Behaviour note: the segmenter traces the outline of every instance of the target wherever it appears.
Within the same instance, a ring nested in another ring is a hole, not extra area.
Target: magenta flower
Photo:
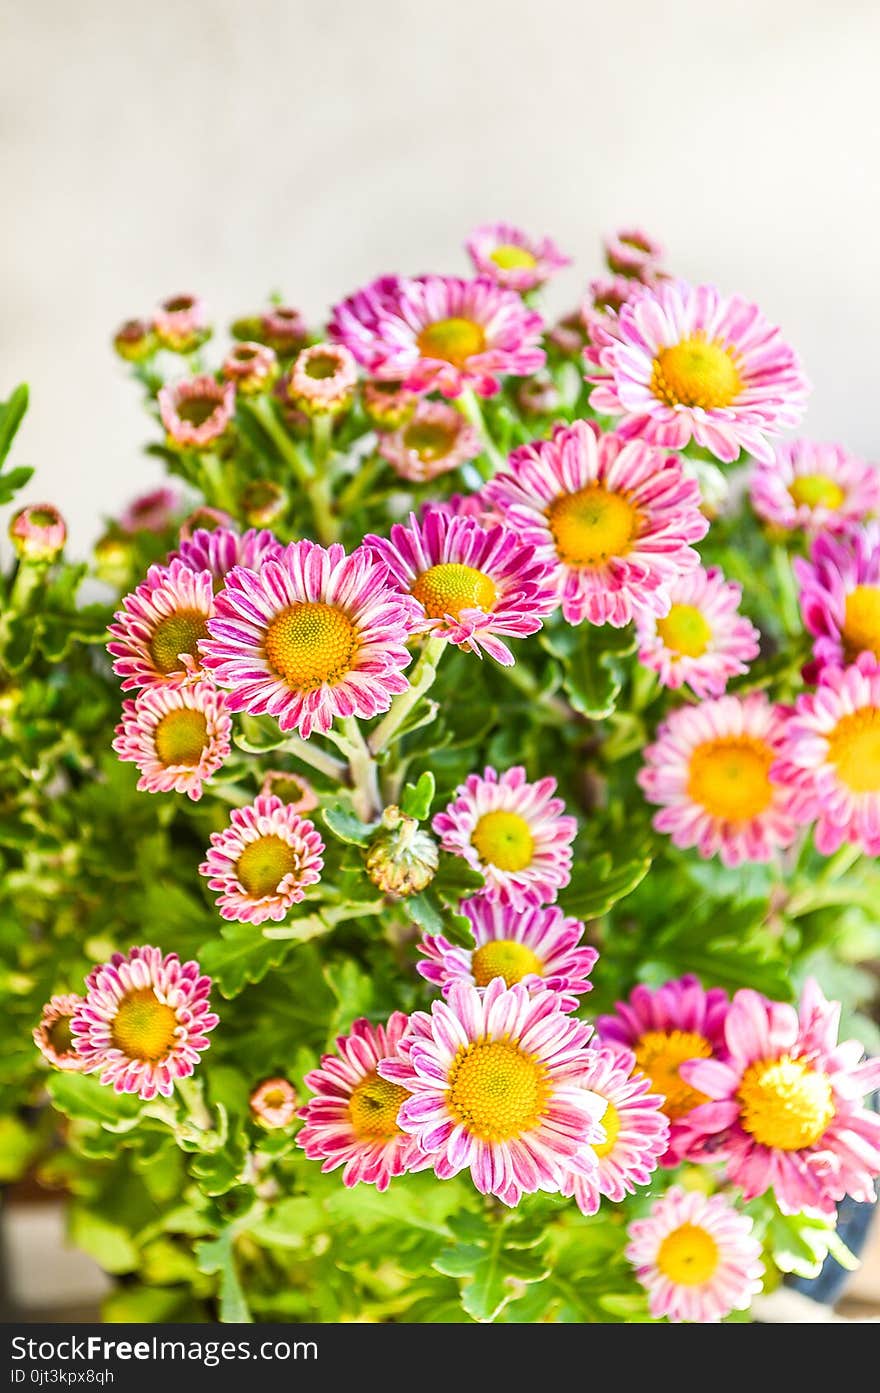
[[[738,613],[743,588],[735,582],[726,581],[719,568],[699,568],[671,583],[668,594],[672,604],[669,613],[660,619],[651,613],[640,615],[636,624],[639,643],[639,662],[658,673],[662,686],[675,690],[686,684],[699,697],[722,695],[731,677],[748,672],[749,663],[759,654],[760,634],[750,621]]]
[[[207,621],[214,611],[212,579],[208,571],[194,572],[179,560],[172,560],[168,567],[150,566],[145,579],[134,592],[126,596],[109,629],[111,640],[106,647],[114,659],[114,673],[123,678],[122,690],[157,685],[197,672],[201,665],[199,642],[208,637]]]
[[[223,694],[206,681],[189,681],[144,688],[135,700],[123,702],[123,716],[112,745],[121,760],[135,763],[140,771],[138,790],[153,792],[185,792],[191,800],[198,801],[202,795],[202,784],[220,769],[230,753],[231,719],[226,710]]]
[[[820,675],[828,666],[840,668],[862,656],[869,666],[880,668],[880,524],[872,523],[838,538],[823,534],[814,539],[809,561],[797,557],[793,564],[800,587],[800,607],[805,626],[814,639],[813,649],[815,660],[812,676]]]
[[[119,519],[119,525],[123,531],[130,534],[138,531],[163,532],[172,525],[175,513],[180,505],[180,494],[175,488],[161,487],[137,497],[129,504]]]
[[[656,274],[665,251],[658,241],[638,227],[624,227],[604,239],[604,249],[609,269],[616,275],[649,281]]]
[[[534,238],[517,226],[503,221],[481,225],[472,232],[466,241],[466,248],[478,275],[490,279],[500,286],[514,291],[527,292],[542,285],[560,270],[571,264],[571,259],[563,254],[550,237]]]
[[[755,463],[750,474],[750,498],[756,514],[772,527],[787,531],[802,530],[811,535],[827,532],[842,533],[880,513],[880,468],[848,453],[841,445],[815,443],[807,439],[777,443],[772,459]]]
[[[258,572],[266,557],[279,558],[285,549],[271,531],[251,529],[241,534],[231,528],[219,526],[212,530],[198,529],[186,540],[182,539],[178,550],[169,557],[169,564],[176,560],[195,573],[210,572],[214,589],[218,590],[222,587],[229,572],[237,565]]]
[[[258,925],[268,920],[281,921],[292,906],[303,900],[309,886],[319,883],[323,866],[324,844],[313,823],[298,814],[277,796],[260,794],[250,806],[231,809],[229,827],[220,832],[212,832],[205,862],[199,867],[200,874],[208,879],[209,888],[216,892],[218,909],[223,918]]]

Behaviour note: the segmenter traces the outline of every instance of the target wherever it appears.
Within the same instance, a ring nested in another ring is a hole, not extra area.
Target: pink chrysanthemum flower
[[[412,482],[426,482],[449,472],[474,459],[481,453],[482,445],[477,432],[456,409],[439,402],[422,402],[403,425],[392,433],[379,435],[378,452],[394,469],[398,476]]]
[[[182,541],[177,551],[169,558],[169,563],[177,559],[193,572],[210,571],[215,592],[222,587],[229,572],[235,566],[242,566],[258,572],[263,562],[269,555],[277,559],[285,549],[271,531],[251,529],[241,534],[231,528],[218,528],[211,530],[197,530],[187,541]]]
[[[296,1117],[298,1100],[296,1090],[286,1078],[278,1077],[265,1080],[250,1094],[249,1105],[254,1119],[262,1126],[268,1129],[277,1129],[289,1127]]]
[[[485,528],[470,517],[450,517],[444,509],[429,508],[420,521],[411,513],[408,525],[394,524],[389,540],[370,534],[364,541],[388,568],[390,582],[417,602],[419,613],[413,623],[479,655],[481,649],[503,665],[512,665],[515,659],[501,637],[523,637],[538,631],[542,620],[557,604],[556,589],[545,562],[536,559],[534,547],[523,545],[513,532],[501,526]]]
[[[400,381],[405,388],[417,391],[439,390],[445,397],[456,397],[467,388],[487,397],[499,391],[501,375],[525,376],[543,367],[546,356],[540,346],[542,323],[540,316],[526,308],[516,292],[504,290],[487,279],[465,280],[452,277],[434,276],[404,280],[387,277],[335,308],[330,333],[348,347],[373,376]]]
[[[823,854],[830,855],[846,842],[859,846],[867,856],[880,856],[880,668],[866,654],[848,669],[826,668],[817,691],[799,696],[794,714],[787,720],[784,738],[772,774],[793,790],[793,810],[801,823],[816,822],[815,843]]]
[[[824,532],[840,533],[880,513],[880,469],[848,452],[838,444],[819,444],[806,439],[779,443],[775,448],[772,460],[755,462],[750,475],[750,494],[752,505],[758,516],[773,527],[787,531],[802,530],[812,535]]]
[[[726,581],[720,569],[713,567],[707,570],[699,568],[673,582],[669,588],[670,610],[663,618],[644,613],[637,618],[640,663],[658,673],[662,686],[675,690],[686,683],[698,697],[721,696],[731,677],[747,672],[749,664],[759,653],[760,635],[750,621],[738,613],[743,588],[735,582]]]
[[[795,354],[758,308],[736,296],[725,298],[714,288],[669,280],[641,293],[608,319],[601,342],[585,350],[586,361],[593,366],[591,406],[597,413],[623,417],[616,429],[625,437],[637,437],[666,449],[681,450],[692,439],[725,463],[736,459],[741,449],[760,459],[772,459],[772,448],[765,437],[796,426],[803,413],[808,384]]]
[[[606,1109],[601,1122],[605,1134],[604,1142],[593,1143],[599,1166],[595,1176],[572,1173],[562,1185],[562,1195],[572,1195],[582,1213],[592,1215],[598,1211],[603,1195],[618,1204],[639,1185],[646,1185],[668,1147],[669,1123],[663,1111],[664,1097],[651,1091],[650,1078],[636,1070],[635,1056],[631,1051],[604,1047],[591,1052],[590,1064],[582,1079],[582,1085],[606,1101]]]
[[[196,960],[181,964],[176,953],[165,955],[157,947],[133,947],[128,954],[115,953],[109,962],[95,967],[86,979],[86,997],[73,1018],[71,1027],[77,1050],[89,1072],[100,1071],[100,1082],[113,1086],[117,1093],[135,1093],[148,1102],[158,1094],[171,1097],[175,1081],[191,1076],[202,1052],[209,1047],[208,1033],[217,1025],[219,1017],[209,1010],[210,978],[201,974]]]
[[[880,668],[880,524],[872,523],[839,538],[821,534],[813,542],[810,560],[796,558],[793,565],[800,587],[800,607],[805,626],[814,639],[814,677],[829,667],[842,667],[863,655],[871,666]]]
[[[590,343],[613,343],[613,330],[606,332],[609,316],[613,319],[624,305],[637,297],[645,288],[645,283],[641,280],[620,275],[613,275],[592,280],[589,285],[589,292],[582,305],[580,313]]]
[[[67,527],[63,516],[51,503],[28,504],[16,512],[9,523],[8,534],[17,556],[23,560],[39,564],[46,564],[57,559],[63,550],[67,536]]]
[[[212,447],[227,430],[235,410],[235,387],[232,382],[220,383],[211,376],[206,374],[180,380],[162,387],[157,394],[160,416],[171,444],[181,448],[202,449]]]
[[[551,777],[528,783],[524,768],[518,765],[500,774],[488,766],[483,776],[472,774],[457,789],[453,801],[433,818],[433,829],[441,838],[444,849],[462,856],[486,878],[482,895],[518,910],[555,901],[559,889],[569,883],[572,857],[571,846],[577,831],[576,818],[564,815],[564,800],[554,797],[557,781]]]
[[[411,1095],[400,1108],[397,1121],[430,1157],[437,1177],[445,1180],[468,1168],[477,1189],[513,1207],[525,1192],[558,1191],[571,1170],[591,1176],[598,1167],[593,1146],[604,1138],[599,1122],[606,1104],[577,1082],[589,1063],[588,1043],[593,1027],[565,1013],[555,992],[544,990],[531,995],[524,982],[507,989],[502,978],[494,978],[483,991],[462,982],[452,985],[447,1001],[434,1001],[431,1013],[414,1012],[397,1058],[380,1062],[379,1074],[389,1082],[400,1085]]]
[[[210,332],[205,303],[200,297],[188,293],[170,297],[163,301],[153,315],[152,326],[162,346],[176,352],[189,352],[205,340]]]
[[[682,1069],[691,1083],[710,1100],[689,1115],[687,1122],[693,1140],[688,1153],[697,1159],[726,1161],[728,1179],[741,1188],[747,1201],[772,1188],[781,1211],[792,1215],[806,1209],[831,1214],[846,1194],[863,1203],[875,1200],[875,1179],[880,1173],[880,1116],[862,1106],[864,1097],[880,1086],[880,1058],[865,1060],[861,1044],[853,1040],[838,1043],[840,1004],[828,1002],[812,979],[805,985],[799,1008],[769,1001],[754,990],[740,990],[734,997],[725,1023],[725,1059],[693,1061]]]
[[[357,368],[355,359],[350,350],[343,345],[319,343],[301,351],[294,362],[287,383],[287,393],[293,404],[310,416],[339,413],[350,404],[357,381]]]
[[[379,1063],[398,1059],[400,1042],[409,1024],[407,1015],[394,1011],[386,1025],[372,1026],[366,1018],[353,1022],[349,1035],[336,1038],[337,1053],[323,1055],[320,1068],[306,1075],[305,1084],[315,1095],[299,1113],[306,1123],[296,1138],[308,1158],[322,1160],[325,1173],[344,1165],[343,1182],[348,1188],[361,1183],[375,1184],[378,1191],[386,1190],[391,1179],[407,1172],[426,1169],[431,1163],[414,1138],[403,1131],[397,1119],[401,1106],[410,1096],[407,1089],[380,1076]]]
[[[216,600],[216,616],[210,623],[211,639],[203,645],[204,662],[220,685],[231,689],[228,699],[230,710],[273,715],[283,731],[297,729],[305,739],[314,731],[327,732],[336,716],[369,718],[388,709],[393,696],[408,689],[403,670],[412,658],[406,647],[414,605],[387,584],[387,571],[364,546],[347,555],[339,543],[326,549],[306,539],[288,546],[279,558],[266,558],[259,573],[243,567],[233,568]]]
[[[231,809],[229,826],[225,830],[211,834],[211,845],[199,870],[217,896],[217,904],[222,918],[259,925],[267,920],[281,921],[292,906],[302,901],[309,886],[319,882],[323,865],[324,844],[313,823],[297,814],[277,796],[260,794],[250,806]]]
[[[83,1071],[86,1066],[85,1060],[77,1051],[71,1028],[72,1019],[83,1002],[83,998],[74,994],[61,994],[52,996],[43,1008],[39,1022],[33,1033],[34,1042],[46,1060],[56,1068],[67,1071]]]
[[[276,354],[269,345],[245,340],[234,343],[221,364],[221,374],[225,380],[232,382],[240,393],[246,396],[255,395],[268,389],[277,380],[280,370]]]
[[[738,1213],[724,1195],[709,1196],[675,1186],[653,1204],[649,1217],[630,1223],[626,1254],[650,1298],[650,1313],[656,1320],[665,1317],[671,1322],[716,1323],[735,1310],[748,1310],[754,1297],[762,1288],[761,1244],[753,1234],[753,1219]]]
[[[186,793],[192,801],[198,801],[202,795],[202,784],[221,768],[229,753],[232,724],[222,693],[204,680],[144,688],[134,701],[124,701],[122,719],[112,746],[121,760],[135,763],[140,771],[138,790],[154,793],[173,792]]]
[[[207,621],[213,613],[214,600],[211,575],[208,571],[195,572],[178,560],[172,560],[168,567],[150,566],[145,581],[123,599],[123,608],[114,615],[117,622],[109,626],[111,640],[106,647],[114,659],[114,673],[123,678],[122,690],[163,684],[197,671],[201,664],[199,641],[208,637]]]
[[[302,814],[313,810],[319,806],[319,798],[309,781],[300,774],[282,770],[268,770],[265,775],[261,789],[263,795],[275,795],[295,813]]]
[[[636,1068],[649,1079],[651,1088],[663,1098],[662,1109],[670,1124],[669,1150],[663,1153],[663,1160],[675,1165],[686,1116],[707,1099],[685,1082],[680,1071],[683,1062],[698,1058],[712,1058],[723,1045],[725,1020],[730,1001],[722,988],[703,989],[697,978],[689,974],[671,981],[654,990],[640,984],[633,989],[628,1000],[615,1002],[615,1015],[600,1016],[595,1024],[602,1044],[632,1052]]]
[[[465,517],[473,519],[486,528],[504,523],[504,514],[497,506],[486,498],[484,491],[479,490],[469,494],[454,494],[443,500],[432,500],[423,506],[420,513],[422,520],[430,511],[441,511],[452,517]]]
[[[776,850],[791,845],[797,833],[797,820],[793,812],[793,789],[781,780],[773,767],[780,751],[787,721],[781,708],[771,704],[763,693],[753,693],[741,698],[730,695],[673,711],[657,731],[656,742],[645,749],[645,763],[637,778],[648,800],[662,807],[652,820],[656,830],[670,834],[674,845],[683,848],[696,847],[703,858],[719,855],[724,865],[735,866],[744,861],[770,861]]]
[[[584,933],[584,923],[566,915],[556,906],[532,907],[520,911],[480,895],[462,902],[461,909],[470,921],[475,943],[473,950],[454,945],[441,935],[426,935],[417,947],[427,960],[416,965],[420,974],[447,995],[454,982],[465,982],[481,988],[500,976],[508,987],[523,981],[531,991],[551,990],[557,993],[563,1010],[574,1011],[580,1004],[580,996],[592,989],[588,977],[599,956],[593,947],[579,945]]]
[[[176,489],[161,487],[134,499],[120,516],[119,525],[125,533],[134,533],[139,531],[162,532],[171,526],[175,512],[180,505],[180,496]]]
[[[551,237],[534,238],[515,225],[503,221],[481,225],[472,232],[466,242],[466,249],[478,274],[505,288],[520,292],[527,292],[542,285],[560,270],[571,264],[571,259],[563,254]]]
[[[628,227],[619,230],[604,239],[604,249],[609,269],[618,276],[648,279],[655,274],[665,251],[659,242],[641,229]]]
[[[553,567],[565,618],[571,623],[626,625],[636,614],[646,611],[664,616],[669,610],[668,583],[697,566],[700,557],[690,544],[703,538],[710,524],[700,511],[699,486],[685,474],[678,460],[640,441],[625,441],[615,434],[600,434],[592,424],[578,420],[570,426],[557,426],[551,440],[537,441],[514,450],[508,467],[486,485],[484,495],[504,512],[508,525],[523,544],[536,546],[539,557]]]

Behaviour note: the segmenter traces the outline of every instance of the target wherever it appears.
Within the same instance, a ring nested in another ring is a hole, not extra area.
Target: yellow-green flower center
[[[860,793],[880,792],[880,710],[875,707],[867,707],[843,716],[829,736],[829,757],[836,768],[839,778],[852,792]]]
[[[606,1110],[601,1119],[601,1124],[606,1132],[605,1141],[593,1144],[594,1153],[600,1158],[607,1156],[612,1150],[618,1138],[621,1128],[620,1115],[616,1107],[608,1100]]]
[[[469,319],[461,317],[451,317],[426,325],[418,335],[417,343],[421,357],[446,361],[457,367],[462,367],[468,359],[483,352],[486,346],[485,334],[481,325]]]
[[[544,1108],[548,1093],[544,1066],[509,1041],[479,1041],[460,1048],[450,1069],[447,1102],[454,1117],[473,1135],[485,1141],[497,1143],[521,1136],[536,1127]]]
[[[696,747],[691,755],[687,791],[689,797],[714,817],[733,822],[748,821],[765,811],[773,799],[773,786],[768,775],[774,756],[766,742],[749,736],[733,736],[704,743]]]
[[[280,798],[284,804],[297,804],[308,794],[304,783],[296,775],[292,774],[277,774],[272,776],[271,783],[268,789],[270,793]]]
[[[668,615],[664,618],[657,621],[657,632],[665,647],[674,654],[685,657],[696,658],[704,655],[712,638],[712,630],[702,612],[695,606],[684,604],[677,604],[672,606]]]
[[[525,269],[533,269],[537,264],[535,256],[523,247],[512,243],[498,245],[489,255],[489,259],[502,270]]]
[[[639,1070],[650,1078],[654,1090],[666,1098],[662,1111],[672,1120],[680,1118],[697,1106],[708,1101],[706,1095],[691,1087],[680,1075],[680,1066],[687,1060],[712,1057],[712,1046],[700,1033],[677,1030],[667,1031],[657,1030],[645,1032],[633,1047]]]
[[[157,755],[165,767],[176,765],[197,766],[208,743],[207,718],[201,711],[189,708],[181,708],[169,712],[161,718],[156,727],[154,738]]]
[[[820,1140],[836,1113],[830,1080],[803,1060],[784,1056],[778,1059],[758,1061],[746,1069],[737,1096],[742,1106],[741,1125],[759,1144],[785,1151],[792,1151],[810,1147]]]
[[[337,606],[321,602],[300,602],[279,614],[269,625],[265,640],[266,657],[272,670],[284,679],[293,690],[304,692],[313,690],[325,683],[337,684],[351,671],[358,646],[358,635],[355,626],[343,610]]]
[[[177,407],[177,414],[181,420],[196,427],[200,427],[213,417],[220,405],[217,399],[212,397],[193,397],[183,400]]]
[[[284,877],[298,869],[298,859],[294,850],[280,836],[269,834],[247,843],[239,857],[236,867],[236,877],[247,893],[256,898],[262,898],[275,893]]]
[[[845,492],[834,479],[822,474],[804,474],[795,478],[789,488],[789,493],[795,503],[812,508],[823,506],[831,510],[838,509],[845,499]]]
[[[56,1053],[60,1056],[72,1051],[74,1047],[71,1025],[72,1016],[62,1014],[47,1031],[49,1042]]]
[[[517,872],[531,864],[534,850],[534,842],[529,824],[518,814],[501,809],[488,812],[479,818],[472,834],[472,841],[481,860],[505,872]]]
[[[111,1042],[130,1059],[156,1062],[166,1057],[174,1045],[178,1023],[176,1012],[168,1005],[160,1000],[152,988],[146,987],[130,991],[120,1002],[110,1028]]]
[[[685,1223],[666,1236],[660,1246],[656,1260],[658,1268],[669,1280],[677,1285],[690,1286],[702,1285],[711,1279],[718,1267],[720,1255],[717,1242],[706,1229],[698,1225]]]
[[[431,463],[443,458],[449,453],[455,442],[457,431],[455,427],[435,421],[413,420],[404,428],[403,441],[405,446],[416,453],[421,461]]]
[[[412,588],[411,594],[424,608],[430,618],[443,618],[448,614],[457,619],[463,610],[476,609],[486,612],[491,611],[497,599],[497,591],[492,578],[478,569],[459,563],[441,563],[431,567],[419,576]]]
[[[198,640],[209,637],[205,614],[190,610],[181,610],[159,621],[154,631],[149,645],[151,656],[156,667],[164,676],[184,670],[180,655],[189,655],[199,663]]]
[[[337,357],[331,353],[312,352],[306,356],[303,366],[306,375],[313,380],[324,381],[332,379],[340,370],[340,363]]]
[[[357,1139],[378,1141],[391,1138],[401,1132],[397,1119],[400,1108],[410,1095],[406,1089],[382,1078],[373,1070],[354,1089],[348,1104],[349,1118]]]
[[[862,651],[869,651],[880,659],[880,586],[868,585],[858,585],[847,595],[845,603],[845,614],[842,632],[847,656],[854,660]]]
[[[733,350],[718,340],[708,341],[700,332],[674,345],[660,349],[654,359],[651,383],[651,388],[657,398],[672,407],[679,405],[707,409],[728,407],[735,402],[743,387]]]
[[[640,514],[624,495],[609,490],[600,485],[591,485],[570,494],[564,494],[553,501],[547,512],[547,518],[560,560],[570,566],[600,567],[611,558],[625,556],[640,526]]]
[[[530,974],[543,975],[543,962],[528,946],[513,940],[494,940],[477,947],[472,956],[472,972],[477,986],[484,987],[496,977],[502,977],[509,988]]]

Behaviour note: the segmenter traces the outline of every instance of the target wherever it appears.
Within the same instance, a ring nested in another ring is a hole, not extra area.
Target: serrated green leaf
[[[400,803],[401,810],[405,816],[411,817],[423,822],[429,815],[435,794],[436,782],[433,773],[426,770],[420,777],[416,784],[406,783]]]
[[[580,919],[586,920],[599,917],[609,911],[615,903],[631,893],[642,881],[650,869],[652,862],[650,857],[640,858],[611,867],[608,863],[611,859],[602,857],[576,867],[570,884],[560,898],[566,913]]]
[[[252,1316],[237,1271],[233,1246],[235,1232],[230,1226],[218,1238],[197,1243],[195,1250],[196,1261],[200,1271],[209,1275],[220,1275],[219,1312],[221,1323],[252,1323]]]
[[[336,838],[348,844],[361,845],[367,844],[375,833],[379,822],[364,823],[342,802],[327,804],[321,810],[322,819]]]
[[[89,1255],[108,1273],[122,1274],[134,1271],[138,1265],[138,1252],[125,1230],[120,1225],[110,1222],[99,1214],[81,1204],[74,1204],[69,1212],[68,1227],[71,1241]]]
[[[222,926],[217,937],[204,943],[198,950],[198,959],[203,970],[215,980],[222,995],[228,999],[235,996],[249,983],[258,983],[270,969],[279,965],[290,947],[290,939],[271,939],[263,935],[257,927],[248,924],[233,923]]]
[[[55,1105],[69,1117],[98,1124],[111,1132],[123,1132],[131,1130],[139,1120],[144,1105],[136,1095],[118,1093],[110,1086],[101,1084],[95,1076],[66,1072],[56,1072],[47,1080],[47,1087]]]

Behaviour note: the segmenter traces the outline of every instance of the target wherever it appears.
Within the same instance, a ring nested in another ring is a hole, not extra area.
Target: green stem
[[[387,465],[380,455],[376,453],[364,461],[360,468],[340,494],[338,501],[338,508],[341,515],[350,514],[359,504],[378,476]]]
[[[375,755],[384,750],[394,737],[413,708],[434,682],[438,665],[445,643],[444,638],[432,637],[427,639],[410,677],[410,685],[407,691],[394,698],[391,707],[369,738],[369,750]]]
[[[282,424],[269,397],[265,396],[256,396],[249,399],[248,406],[251,411],[272,441],[283,459],[289,466],[294,476],[305,491],[313,477],[313,470],[310,463],[300,452]]]
[[[538,683],[531,671],[517,662],[511,666],[503,668],[504,674],[513,685],[533,702],[541,706],[563,721],[576,721],[580,718],[574,708],[564,699],[553,694],[541,691]]]
[[[24,613],[29,607],[31,600],[35,594],[44,584],[48,567],[45,563],[19,560],[9,596],[9,606],[11,610]]]
[[[237,513],[238,504],[230,486],[222,460],[213,451],[200,455],[200,468],[203,490],[207,499],[211,505],[219,508],[235,517]]]
[[[794,575],[788,554],[783,546],[776,544],[772,547],[772,564],[780,599],[780,611],[785,631],[788,636],[797,637],[802,633],[801,618]]]
[[[491,463],[491,472],[485,476],[489,478],[503,468],[506,462],[503,456],[496,446],[487,425],[484,414],[475,394],[472,389],[466,389],[458,399],[459,408],[478,433],[483,444],[483,452]]]
[[[316,471],[319,475],[325,470],[332,450],[333,415],[329,413],[320,413],[312,417],[313,458]]]
[[[294,736],[286,739],[282,748],[304,763],[319,771],[338,783],[344,782],[346,775],[346,764],[329,753],[298,737]]]
[[[381,811],[382,806],[378,785],[377,767],[358,723],[354,717],[347,717],[340,723],[348,751],[350,775],[353,788],[353,803],[358,816],[365,822],[371,822]]]

